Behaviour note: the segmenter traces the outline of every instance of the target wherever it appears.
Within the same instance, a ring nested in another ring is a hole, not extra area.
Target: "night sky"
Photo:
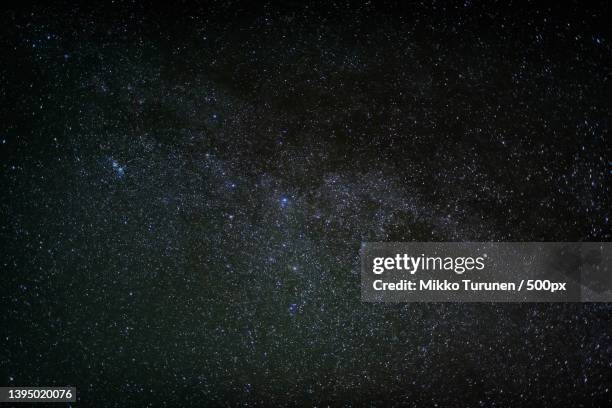
[[[612,68],[611,14],[607,2],[548,6],[468,1],[404,5],[326,1],[315,3],[216,2],[159,6],[116,2],[105,5],[5,5],[0,13],[0,245],[1,251],[0,386],[76,386],[82,406],[354,405],[523,406],[601,406],[612,401],[612,304],[369,304],[361,302],[359,247],[365,241],[610,241],[612,150],[609,138]]]

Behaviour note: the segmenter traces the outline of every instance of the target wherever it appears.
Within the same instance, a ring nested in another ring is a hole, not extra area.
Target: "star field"
[[[366,304],[360,298],[359,247],[365,241],[609,241],[612,161],[609,133],[612,58],[609,5],[602,3],[546,6],[472,2],[437,2],[400,7],[389,4],[340,2],[251,4],[231,1],[157,6],[122,1],[103,5],[26,5],[2,10],[0,78],[0,157],[2,269],[0,386],[76,386],[81,406],[357,405],[394,406],[604,406],[612,400],[612,306],[603,304]]]

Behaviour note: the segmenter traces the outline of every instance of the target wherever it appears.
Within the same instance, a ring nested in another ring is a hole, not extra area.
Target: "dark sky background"
[[[231,1],[157,6],[119,2],[106,5],[20,5],[3,7],[0,19],[0,235],[1,249],[0,384],[77,386],[82,406],[166,406],[337,404],[472,406],[519,406],[602,405],[612,400],[612,306],[605,304],[367,304],[360,302],[359,247],[364,241],[610,241],[612,155],[609,138],[612,67],[611,15],[607,2],[542,6],[509,2],[439,2],[411,5],[342,2],[255,4]]]

